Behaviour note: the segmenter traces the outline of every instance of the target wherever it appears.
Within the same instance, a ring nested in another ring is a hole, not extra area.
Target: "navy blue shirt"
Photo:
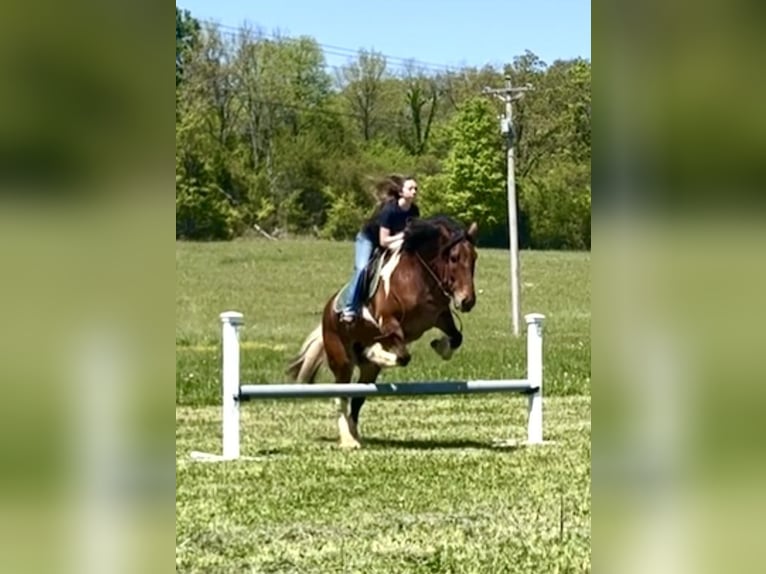
[[[381,227],[385,227],[389,229],[391,235],[394,235],[404,230],[407,223],[411,218],[417,218],[421,216],[418,207],[413,203],[406,212],[399,206],[398,201],[391,201],[386,203],[379,213],[369,222],[363,227],[363,232],[372,242],[376,247],[380,247],[379,238],[379,232]]]

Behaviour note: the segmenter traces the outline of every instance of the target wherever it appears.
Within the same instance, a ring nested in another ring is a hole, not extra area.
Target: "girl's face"
[[[418,191],[418,187],[417,182],[413,179],[407,179],[404,183],[402,189],[401,197],[407,200],[413,200],[416,196]]]

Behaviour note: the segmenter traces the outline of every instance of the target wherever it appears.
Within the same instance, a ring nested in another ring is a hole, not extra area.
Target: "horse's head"
[[[447,292],[451,295],[454,306],[464,312],[468,312],[474,307],[476,300],[474,281],[475,263],[478,256],[475,247],[475,243],[478,226],[474,221],[467,231],[458,233],[448,239],[442,248],[440,254],[444,264],[443,281]]]
[[[448,218],[439,217],[415,222],[407,232],[404,249],[421,253],[425,259],[424,262],[435,275],[443,292],[448,295],[456,308],[464,312],[470,311],[476,303],[474,280],[475,263],[478,256],[475,247],[478,226],[475,222],[471,224],[467,231]]]

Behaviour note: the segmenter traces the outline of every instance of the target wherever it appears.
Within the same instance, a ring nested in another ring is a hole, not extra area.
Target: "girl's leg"
[[[356,236],[355,247],[355,269],[353,278],[349,290],[350,297],[346,306],[343,311],[344,315],[354,315],[358,314],[361,304],[362,294],[361,292],[365,269],[371,255],[374,247],[371,241],[361,233]]]

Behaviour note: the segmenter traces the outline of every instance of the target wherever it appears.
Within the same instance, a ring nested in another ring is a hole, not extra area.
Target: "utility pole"
[[[507,154],[507,184],[510,256],[511,302],[513,334],[518,337],[520,333],[520,281],[518,243],[518,222],[515,181],[514,154],[514,133],[512,119],[512,102],[523,97],[524,93],[533,87],[528,84],[523,87],[513,88],[510,75],[505,75],[505,87],[500,89],[484,88],[483,93],[489,95],[495,95],[505,103],[505,114],[501,119],[501,133],[506,136]]]

